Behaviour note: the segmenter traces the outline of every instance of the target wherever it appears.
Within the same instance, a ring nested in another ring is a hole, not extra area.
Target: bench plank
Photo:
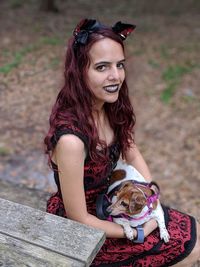
[[[81,265],[79,261],[75,266],[75,261],[70,260],[72,259],[67,259],[63,256],[44,249],[21,240],[17,239],[1,234],[0,235],[0,266],[16,267],[18,266],[23,267],[27,266],[34,267],[40,266],[47,267],[63,267],[80,266],[84,266],[84,264]]]
[[[5,250],[6,246],[14,246],[11,241],[15,239],[24,243],[21,250],[24,251],[25,244],[29,243],[34,249],[36,246],[39,252],[39,248],[42,256],[42,251],[51,252],[58,255],[63,256],[75,263],[75,264],[71,266],[89,266],[106,239],[103,231],[92,228],[74,221],[40,211],[33,208],[9,201],[4,199],[0,199],[0,229],[1,237],[0,242],[2,247],[2,251]],[[75,265],[78,261],[80,265]],[[32,255],[37,254],[35,251]],[[2,253],[0,249],[0,256]],[[45,257],[41,258],[45,260]],[[40,266],[45,266],[44,264]]]

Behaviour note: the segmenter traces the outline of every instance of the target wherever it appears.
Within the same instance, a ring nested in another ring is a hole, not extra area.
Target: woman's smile
[[[119,87],[120,89],[119,84],[114,84],[116,85],[111,85],[103,87],[106,92],[111,93],[116,93],[119,89]]]

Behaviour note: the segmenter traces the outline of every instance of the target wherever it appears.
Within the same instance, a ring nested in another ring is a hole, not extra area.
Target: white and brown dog
[[[108,189],[107,193],[109,197],[112,204],[106,209],[112,217],[113,221],[123,226],[125,230],[126,234],[132,233],[132,227],[136,227],[143,224],[152,218],[156,219],[160,232],[160,238],[167,242],[169,241],[169,234],[166,228],[163,210],[158,199],[159,197],[159,188],[153,183],[147,183],[143,176],[132,166],[125,163],[119,160],[111,178],[111,183]]]

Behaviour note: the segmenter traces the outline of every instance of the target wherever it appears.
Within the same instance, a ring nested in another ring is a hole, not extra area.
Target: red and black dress
[[[103,246],[94,260],[91,266],[110,267],[124,267],[128,266],[141,267],[152,267],[171,266],[183,260],[191,252],[195,245],[196,241],[196,223],[194,218],[171,208],[163,207],[167,226],[170,236],[170,240],[168,243],[164,243],[160,238],[159,231],[158,229],[154,230],[147,238],[146,236],[144,243],[140,244],[133,243],[125,238],[118,239],[112,238],[107,238]],[[108,147],[109,155],[109,161],[103,166],[96,166],[88,154],[86,158],[84,166],[84,186],[88,213],[96,215],[96,209],[95,205],[98,194],[104,192],[108,186],[109,182],[109,178],[120,156],[120,148],[118,143],[114,143]],[[52,166],[54,170],[54,176],[58,189],[57,193],[53,194],[48,201],[47,206],[47,212],[64,217],[67,217],[64,207],[60,187],[57,166],[52,161]],[[83,135],[79,129],[73,127],[63,130],[57,132],[53,141],[55,144],[63,134],[73,134],[79,137],[87,148],[87,137]]]

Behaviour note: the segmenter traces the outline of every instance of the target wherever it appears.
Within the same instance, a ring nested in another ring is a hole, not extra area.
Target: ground
[[[179,6],[166,12],[142,12],[135,2],[125,0],[119,3],[115,1],[69,1],[57,1],[61,12],[57,14],[46,13],[40,10],[37,1],[3,0],[0,4],[0,36],[1,40],[0,45],[0,125],[0,179],[22,184],[26,186],[52,192],[55,188],[51,173],[47,166],[43,150],[43,139],[48,129],[48,118],[57,93],[62,84],[64,57],[66,46],[66,40],[71,36],[74,25],[83,17],[95,17],[106,23],[111,25],[119,20],[138,24],[135,33],[126,41],[128,78],[131,99],[137,116],[137,123],[135,133],[135,139],[152,172],[153,179],[157,181],[161,188],[162,199],[166,204],[190,213],[200,219],[200,131],[199,56],[200,32],[198,12],[194,9],[179,11]]]

